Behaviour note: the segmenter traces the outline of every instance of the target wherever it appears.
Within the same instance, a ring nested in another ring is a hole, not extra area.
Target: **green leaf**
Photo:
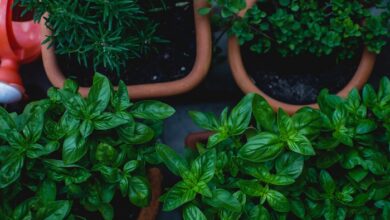
[[[290,211],[290,207],[288,199],[281,193],[277,191],[273,190],[269,190],[266,195],[266,198],[268,203],[273,210],[280,212],[288,212]]]
[[[206,112],[206,113],[194,111],[190,111],[189,114],[189,115],[194,123],[201,128],[206,129],[212,131],[216,131],[218,130],[220,125],[219,124],[214,114],[210,112]]]
[[[27,157],[34,159],[46,155],[48,155],[58,150],[59,148],[59,143],[57,142],[50,142],[45,146],[43,146],[39,144],[32,144],[27,151]]]
[[[202,181],[206,183],[210,181],[214,176],[216,164],[216,153],[215,149],[211,149],[213,150],[209,150],[195,159],[191,165],[191,174],[194,175],[198,182]]]
[[[324,214],[324,218],[327,220],[331,220],[335,219],[336,215],[336,208],[332,202],[331,200],[327,199],[325,201]]]
[[[299,134],[297,134],[292,137],[291,137],[287,140],[287,144],[290,150],[295,152],[299,154],[306,155],[315,155],[315,152],[312,146],[310,141],[303,135]]]
[[[336,152],[332,151],[328,151],[330,152],[324,152],[316,161],[316,166],[321,169],[325,169],[330,167],[334,165],[335,163],[339,162],[342,158],[342,156]]]
[[[94,126],[96,130],[109,130],[117,127],[124,124],[129,123],[134,123],[133,120],[134,119],[120,117],[121,115],[114,114],[114,113],[105,112],[94,118],[93,123]]]
[[[114,94],[114,96],[111,101],[112,105],[116,111],[117,112],[121,112],[126,110],[132,105],[129,98],[127,87],[123,81],[120,81],[118,85],[118,89]]]
[[[15,123],[8,113],[4,108],[0,107],[0,132],[6,131],[12,129],[16,127],[16,125]]]
[[[123,171],[127,174],[129,174],[139,167],[140,162],[137,160],[131,160],[133,161],[128,161],[123,167]]]
[[[263,132],[248,139],[248,142],[239,150],[238,155],[242,159],[254,162],[262,162],[274,159],[280,154],[283,149],[284,145],[280,140],[278,136],[272,133]]]
[[[245,194],[249,196],[255,196],[253,197],[263,196],[264,192],[265,194],[265,190],[257,181],[247,180],[239,180],[238,183],[238,185],[241,191]]]
[[[56,183],[48,179],[47,179],[43,181],[39,188],[37,192],[37,197],[44,203],[52,202],[55,201],[57,193]]]
[[[62,159],[63,159],[65,163],[70,164],[74,163],[78,161],[87,153],[88,147],[86,146],[85,139],[81,137],[81,136],[77,134],[73,134],[65,139],[63,144],[62,155]]]
[[[288,6],[290,4],[290,0],[279,0],[280,5],[283,6]]]
[[[101,214],[104,220],[110,220],[114,219],[114,211],[113,207],[109,204],[104,203],[99,206],[99,211]]]
[[[203,198],[203,201],[207,204],[216,208],[225,209],[234,211],[239,212],[241,211],[241,205],[240,203],[230,192],[223,189],[217,189],[212,191],[212,197],[210,198]]]
[[[48,220],[52,220],[65,219],[65,218],[70,212],[72,205],[73,204],[69,201],[64,200],[62,201],[57,201],[49,203],[45,208],[47,209],[47,213],[48,215],[43,219]]]
[[[270,220],[271,218],[271,216],[267,209],[262,206],[256,206],[252,208],[251,207],[249,214],[249,219],[262,220]]]
[[[333,194],[335,192],[336,188],[336,184],[331,176],[327,171],[323,170],[321,170],[320,175],[320,184],[321,186],[327,194]]]
[[[186,220],[207,220],[206,216],[203,213],[197,206],[191,204],[185,207],[183,213],[183,219]]]
[[[129,179],[129,198],[132,204],[133,204],[139,207],[144,207],[148,206],[151,196],[151,192],[149,184],[146,178],[139,176],[135,176]]]
[[[117,128],[118,135],[119,135],[121,139],[123,139],[126,143],[131,144],[142,144],[146,143],[150,141],[155,137],[155,133],[153,129],[146,125],[142,123],[137,123],[133,124],[129,124],[123,125]]]
[[[363,100],[364,104],[368,107],[372,107],[376,105],[378,101],[378,99],[376,93],[374,89],[371,85],[368,84],[364,86],[362,94],[363,98]]]
[[[377,127],[376,123],[374,121],[367,119],[359,121],[359,122],[356,128],[356,133],[359,134],[366,134],[374,131]]]
[[[110,81],[104,76],[96,72],[93,79],[93,83],[88,95],[88,103],[94,106],[94,112],[100,113],[104,111],[107,107],[110,101],[111,95],[111,90]]]
[[[195,199],[196,194],[197,193],[193,190],[183,182],[181,181],[174,185],[163,197],[164,198],[163,203],[164,201],[163,211],[170,211],[175,209]]]
[[[263,182],[274,185],[289,185],[295,182],[295,180],[291,177],[284,175],[277,175],[271,174],[268,170],[263,167],[259,167],[261,166],[254,168],[249,167],[244,169],[250,174]]]
[[[24,159],[25,158],[20,155],[14,154],[10,154],[7,158],[1,165],[0,172],[0,189],[2,189],[8,186],[17,180],[20,176],[24,163]]]
[[[187,161],[182,158],[171,148],[165,145],[161,144],[157,144],[156,147],[156,151],[164,163],[172,173],[176,175],[180,175],[182,177],[189,171],[189,167]]]
[[[212,8],[204,7],[205,8],[200,8],[198,11],[199,14],[203,16],[209,14],[211,12]]]
[[[287,139],[296,134],[297,132],[295,129],[294,124],[292,118],[289,117],[286,112],[285,112],[281,109],[279,109],[277,117],[277,122],[278,128],[280,132],[282,138]]]
[[[248,94],[233,108],[230,115],[228,119],[229,133],[229,134],[234,135],[238,135],[243,133],[248,127],[251,119],[252,109],[252,105],[254,94]]]
[[[276,171],[278,175],[285,175],[295,179],[302,173],[303,168],[304,164],[304,160],[303,156],[293,152],[285,152],[276,159],[275,164]]]
[[[154,120],[162,120],[167,118],[173,115],[175,112],[174,108],[164,103],[157,101],[145,100],[147,101],[141,101],[137,103],[131,107],[131,112],[135,118],[147,119]]]
[[[207,147],[208,148],[214,147],[216,145],[226,140],[229,137],[224,133],[216,133],[212,135],[208,138]]]
[[[85,120],[81,123],[80,130],[80,134],[81,134],[83,138],[87,138],[88,136],[92,134],[94,128],[93,123],[89,120]]]
[[[355,180],[356,182],[360,182],[361,181],[368,175],[368,171],[361,168],[362,167],[358,167],[348,172],[348,176]]]
[[[304,205],[302,201],[293,199],[294,200],[290,200],[291,208],[291,210],[294,214],[295,215],[301,219],[303,219],[305,216],[305,209]]]
[[[256,122],[258,127],[263,129],[266,131],[273,131],[274,129],[275,121],[276,123],[275,113],[271,106],[270,106],[264,98],[256,94],[254,97],[253,102],[253,114],[256,120]]]

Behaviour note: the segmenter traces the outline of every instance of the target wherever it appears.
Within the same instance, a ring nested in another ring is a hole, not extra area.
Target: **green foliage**
[[[25,108],[23,114],[8,113],[0,107],[0,219],[66,219],[72,219],[78,214],[73,208],[75,203],[80,204],[87,210],[92,212],[99,211],[104,219],[113,219],[114,209],[110,204],[115,195],[119,190],[123,198],[127,197],[132,204],[141,207],[147,206],[151,196],[151,190],[146,175],[146,169],[148,165],[160,163],[155,148],[160,144],[155,141],[161,132],[159,128],[162,121],[174,113],[173,108],[160,102],[154,101],[142,101],[134,104],[130,102],[126,87],[122,81],[119,85],[119,89],[115,91],[107,78],[99,74],[95,74],[93,85],[87,98],[83,98],[77,93],[78,87],[73,81],[66,81],[63,89],[51,88],[48,93],[49,99],[31,103]]]
[[[202,15],[213,11],[213,18],[220,26],[229,30],[228,34],[236,36],[240,44],[249,43],[251,50],[257,53],[267,53],[272,48],[283,56],[290,56],[305,53],[310,53],[319,56],[334,54],[341,59],[351,58],[362,45],[366,45],[369,51],[379,54],[389,36],[390,3],[383,0],[328,0],[324,1],[308,0],[275,0],[271,1],[260,0],[248,11],[244,17],[240,17],[236,14],[247,6],[244,0],[209,0],[212,8],[203,8],[199,11]],[[374,6],[380,9],[380,13],[373,15],[369,9]]]
[[[384,77],[377,92],[369,85],[364,86],[361,96],[355,88],[345,99],[329,94],[325,89],[319,97],[320,111],[305,107],[290,117],[281,109],[276,114],[262,97],[252,94],[247,95],[230,113],[225,109],[219,118],[210,113],[191,112],[190,114],[196,124],[203,128],[215,132],[209,138],[207,143],[198,143],[196,152],[187,159],[183,159],[167,146],[158,146],[157,151],[163,161],[173,173],[181,177],[180,181],[163,196],[164,210],[168,211],[183,206],[183,219],[221,219],[225,220],[254,219],[389,219],[390,189],[390,80]]]
[[[150,19],[146,14],[151,8],[158,7],[165,7],[159,0],[152,0],[142,3],[137,0],[67,0],[18,0],[22,5],[27,6],[27,10],[34,10],[34,19],[38,21],[44,16],[43,22],[52,30],[52,35],[48,36],[44,43],[52,41],[52,44],[47,46],[55,46],[57,54],[73,56],[77,58],[78,62],[88,67],[93,67],[95,70],[103,68],[119,73],[129,60],[141,57],[150,51],[156,49],[156,44],[165,42],[156,35],[157,23]]]

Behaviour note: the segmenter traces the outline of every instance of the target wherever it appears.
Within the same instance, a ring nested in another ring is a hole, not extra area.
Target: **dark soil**
[[[164,43],[158,45],[156,50],[141,58],[128,62],[125,69],[118,78],[117,73],[112,73],[108,71],[99,69],[98,71],[104,73],[115,85],[121,79],[128,85],[163,82],[171,81],[183,78],[191,71],[194,64],[196,53],[195,28],[193,6],[190,4],[183,7],[173,7],[158,14],[154,12],[152,19],[158,22],[159,26],[156,35],[165,40],[170,42]],[[63,73],[69,78],[75,79],[82,86],[90,86],[92,83],[92,79],[94,71],[93,68],[86,68],[78,63],[76,58],[65,55],[66,56],[57,56],[59,65]],[[174,5],[175,1],[167,1],[170,5]]]
[[[318,94],[322,89],[327,88],[332,93],[336,93],[342,89],[350,80],[354,74],[359,63],[360,55],[354,58],[349,60],[338,62],[335,56],[319,57],[312,55],[303,55],[283,58],[276,52],[270,52],[267,54],[257,54],[253,52],[247,47],[243,46],[241,50],[244,64],[247,71],[252,77],[258,87],[264,92],[275,99],[292,104],[309,104],[315,102]]]

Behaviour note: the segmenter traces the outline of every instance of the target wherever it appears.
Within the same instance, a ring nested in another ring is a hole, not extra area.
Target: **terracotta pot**
[[[131,85],[127,87],[129,94],[132,99],[141,99],[171,96],[181,94],[189,91],[198,85],[204,78],[208,72],[211,63],[212,49],[211,29],[210,24],[209,17],[199,15],[198,10],[208,4],[206,0],[193,0],[194,8],[194,15],[196,34],[196,56],[194,65],[190,73],[185,77],[181,79],[169,82],[145,84],[139,85]],[[48,48],[46,44],[42,46],[42,55],[44,67],[48,78],[55,87],[61,88],[65,82],[65,77],[58,65],[54,47]],[[41,21],[42,34],[45,39],[47,35],[51,35],[51,31],[45,26],[45,22]],[[87,96],[90,87],[80,87],[79,91],[83,96]]]
[[[241,89],[245,93],[255,93],[259,94],[265,98],[273,108],[275,111],[280,108],[284,109],[287,113],[292,114],[296,112],[299,109],[305,106],[309,106],[313,108],[318,108],[318,105],[315,103],[307,105],[297,105],[285,103],[275,99],[269,96],[259,89],[255,84],[253,80],[250,76],[246,71],[242,60],[240,48],[236,37],[231,37],[228,42],[228,57],[231,69],[235,80],[237,84]],[[362,54],[360,62],[354,75],[348,84],[340,91],[336,94],[342,97],[346,97],[350,91],[354,88],[361,89],[368,79],[372,72],[375,63],[376,55],[370,52],[365,48]],[[240,12],[239,15],[243,16],[249,8],[255,4],[257,0],[246,0],[247,4],[247,8]]]
[[[200,132],[195,132],[191,133],[186,137],[185,142],[185,146],[190,148],[192,149],[196,149],[196,144],[202,142],[207,142],[208,138],[213,134],[213,132],[207,131],[204,131]]]
[[[159,203],[159,198],[161,194],[161,186],[163,177],[162,176],[161,171],[157,168],[150,168],[148,171],[148,179],[149,179],[152,191],[152,196],[150,205],[148,207],[142,208],[137,219],[140,220],[155,220],[159,211],[159,207],[160,201]]]

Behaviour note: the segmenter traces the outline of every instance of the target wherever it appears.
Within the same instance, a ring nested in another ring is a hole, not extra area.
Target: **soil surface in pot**
[[[169,0],[165,1],[168,10],[156,13],[156,12],[151,13],[149,17],[156,21],[159,25],[156,35],[169,42],[157,45],[157,50],[151,52],[147,55],[135,60],[132,60],[126,64],[126,68],[119,76],[104,69],[98,69],[97,71],[103,73],[109,77],[111,81],[116,85],[121,79],[128,85],[164,82],[180,79],[189,74],[195,62],[196,50],[196,39],[194,17],[193,6],[191,1],[186,6],[176,6],[176,0]],[[95,72],[93,68],[88,68],[79,64],[76,58],[65,55],[57,55],[58,62],[61,69],[67,78],[75,79],[81,86],[90,86],[92,83],[93,73]]]
[[[316,102],[317,96],[322,89],[326,88],[332,93],[336,93],[342,89],[350,80],[353,76],[359,63],[361,52],[355,57],[349,60],[337,61],[336,56],[317,57],[313,55],[306,54],[293,57],[282,57],[276,52],[270,52],[266,54],[258,54],[251,51],[248,46],[242,46],[241,49],[242,58],[247,72],[253,79],[258,88],[273,98],[291,104],[308,104]]]

